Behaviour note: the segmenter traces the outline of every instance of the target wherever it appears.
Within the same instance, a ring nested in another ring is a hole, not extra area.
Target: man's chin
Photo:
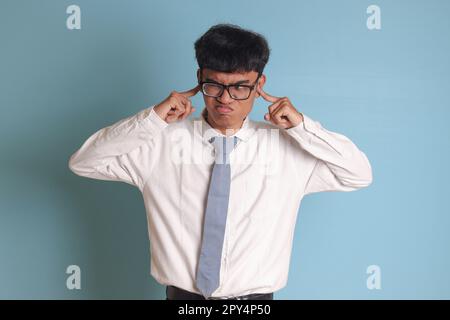
[[[213,118],[214,122],[221,125],[226,125],[234,123],[232,115],[228,114],[222,114],[215,112]]]
[[[236,125],[235,120],[234,118],[229,115],[217,115],[215,114],[213,118],[213,123],[214,123],[216,127],[225,128],[232,128]]]

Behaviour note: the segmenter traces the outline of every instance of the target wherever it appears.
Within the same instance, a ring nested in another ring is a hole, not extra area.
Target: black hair
[[[196,59],[201,70],[206,68],[221,72],[245,72],[256,71],[260,76],[269,59],[270,51],[267,41],[261,34],[248,30],[246,30],[236,25],[230,24],[218,24],[213,26],[195,42],[195,47]]]

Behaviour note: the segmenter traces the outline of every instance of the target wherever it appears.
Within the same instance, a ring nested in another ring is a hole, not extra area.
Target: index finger
[[[281,98],[273,96],[270,95],[263,91],[262,89],[258,88],[258,91],[263,98],[267,101],[273,103],[274,103],[281,99]]]
[[[187,98],[194,96],[195,96],[200,89],[200,85],[198,85],[192,89],[188,90],[189,91],[180,92],[180,94]]]

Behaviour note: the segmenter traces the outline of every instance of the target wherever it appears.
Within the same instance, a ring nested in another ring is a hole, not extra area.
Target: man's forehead
[[[250,82],[255,81],[258,75],[258,73],[254,71],[246,72],[232,72],[230,73],[217,71],[209,69],[204,69],[203,72],[203,77],[204,79],[208,78],[212,80],[214,80],[221,83],[233,83],[241,81],[249,80]]]

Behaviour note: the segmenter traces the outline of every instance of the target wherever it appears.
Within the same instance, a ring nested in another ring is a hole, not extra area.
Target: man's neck
[[[208,119],[208,113],[206,108],[205,108],[202,113],[203,116],[206,122],[214,129],[218,131],[224,135],[227,136],[227,134],[229,135],[233,135],[242,128],[243,124],[244,121],[242,121],[238,127],[234,128],[229,128],[231,127],[225,128],[223,128],[216,125],[212,120],[213,119]]]

